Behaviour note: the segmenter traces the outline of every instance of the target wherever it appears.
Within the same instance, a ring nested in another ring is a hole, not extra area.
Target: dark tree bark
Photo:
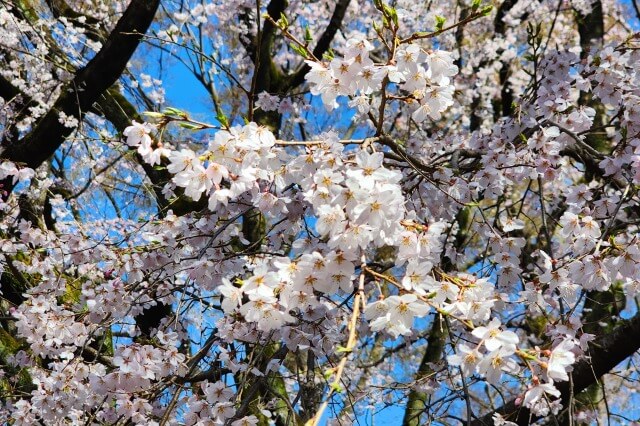
[[[37,168],[52,155],[73,131],[58,120],[61,113],[81,119],[105,91],[117,81],[151,23],[159,4],[159,0],[133,0],[105,42],[102,48],[86,66],[78,71],[70,84],[62,93],[48,112],[39,120],[31,131],[20,140],[2,148],[0,158],[25,165],[31,168]],[[13,187],[12,180],[8,179],[1,183],[6,191],[5,200]]]

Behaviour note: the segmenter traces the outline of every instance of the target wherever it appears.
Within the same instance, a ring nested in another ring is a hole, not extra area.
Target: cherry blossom
[[[640,99],[638,89],[639,54],[634,9],[622,1],[518,2],[307,1],[96,1],[0,5],[0,390],[0,418],[11,424],[107,424],[184,425],[357,424],[391,408],[404,410],[403,425],[458,423],[510,425],[541,421],[592,421],[606,414],[621,422],[636,402],[639,272]]]

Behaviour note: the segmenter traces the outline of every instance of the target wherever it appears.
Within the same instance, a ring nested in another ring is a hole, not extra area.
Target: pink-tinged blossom
[[[550,379],[564,381],[569,380],[568,371],[568,367],[575,363],[575,356],[572,351],[575,345],[571,339],[567,339],[555,347],[552,351],[547,364],[547,375]]]
[[[488,351],[493,351],[502,347],[513,352],[519,341],[518,337],[514,332],[507,330],[501,330],[501,324],[499,319],[493,318],[487,326],[482,326],[475,328],[472,332],[472,334],[483,342]]]
[[[146,146],[150,146],[152,141],[151,140],[150,133],[153,129],[153,126],[148,123],[140,123],[133,121],[131,126],[129,126],[123,131],[123,135],[127,138],[126,140],[126,144],[132,147],[137,147],[141,145]]]
[[[498,384],[503,372],[511,374],[517,374],[520,369],[518,365],[512,357],[515,348],[504,346],[487,353],[478,364],[478,372],[485,377],[489,383],[496,385]]]
[[[437,396],[417,423],[453,412],[464,417],[465,399],[476,400],[483,381],[540,417],[561,410],[557,383],[582,374],[575,362],[599,364],[601,356],[579,358],[604,349],[615,357],[618,343],[633,336],[614,332],[603,338],[640,292],[637,191],[640,180],[640,51],[634,47],[633,23],[620,1],[601,2],[607,32],[588,47],[578,34],[581,21],[555,2],[507,1],[500,8],[501,34],[496,34],[496,11],[468,14],[463,26],[457,2],[351,1],[342,11],[331,1],[290,2],[275,27],[268,16],[276,2],[206,0],[180,3],[156,14],[152,28],[158,38],[118,80],[117,86],[82,108],[71,105],[95,91],[78,83],[109,50],[108,31],[123,24],[128,2],[69,2],[73,17],[37,8],[25,15],[10,2],[0,2],[0,41],[9,55],[1,55],[0,140],[0,266],[3,320],[0,418],[13,425],[118,424],[252,425],[311,416],[308,401],[335,401],[334,408],[347,407],[345,395],[354,395],[359,406],[347,416],[328,409],[320,418],[329,424],[359,420],[358,413],[392,404],[399,387]],[[142,73],[161,46],[164,57],[191,58],[190,69],[212,98],[214,110],[200,114],[156,107],[172,94],[155,76]],[[430,341],[441,330],[445,355],[430,366],[429,377],[414,376],[425,339]],[[602,307],[617,314],[588,325],[590,302],[583,295],[614,292],[616,301]],[[621,385],[606,395],[616,410],[633,382],[633,370],[620,370]],[[554,25],[537,50],[528,29],[558,12]],[[125,100],[160,111],[146,114],[150,121],[123,124],[119,113],[136,116]],[[583,18],[592,11],[593,0],[565,1]],[[495,424],[512,426],[508,419],[477,409],[475,415],[492,417]],[[55,153],[31,150],[38,134]],[[571,409],[577,422],[595,422],[594,415]],[[327,45],[325,39],[343,11],[339,30]],[[439,15],[456,28],[437,32]],[[277,396],[253,384],[277,383]],[[456,30],[464,28],[464,43],[456,43]],[[253,49],[258,41],[267,42],[269,49]]]
[[[458,344],[456,347],[456,353],[447,357],[447,360],[450,365],[461,367],[462,372],[465,377],[470,377],[474,374],[479,362],[483,359],[483,355],[479,352],[477,348],[473,348],[465,344]]]

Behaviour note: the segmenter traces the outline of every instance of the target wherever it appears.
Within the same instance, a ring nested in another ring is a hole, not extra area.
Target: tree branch
[[[415,377],[416,382],[424,381],[428,377],[433,374],[432,364],[438,361],[442,358],[444,350],[445,340],[442,317],[440,314],[436,314],[432,324],[427,346],[423,357]],[[412,388],[407,402],[403,420],[403,426],[416,426],[420,425],[420,415],[426,411],[428,395],[424,392],[422,392],[415,388]]]
[[[339,0],[336,5],[329,23],[325,30],[318,41],[312,53],[315,57],[320,59],[328,50],[333,39],[340,28],[350,2],[350,0]],[[287,88],[290,90],[300,85],[304,80],[305,75],[312,69],[305,63],[290,79]]]
[[[617,365],[635,353],[640,347],[640,313],[630,320],[624,322],[610,333],[604,335],[589,345],[588,358],[581,361],[576,364],[572,373],[573,383],[573,393],[577,394],[592,384],[597,382],[598,378],[609,372]],[[493,425],[492,416],[496,413],[501,414],[505,419],[524,426],[540,418],[533,415],[527,408],[516,405],[515,398],[503,406],[477,420],[471,422],[471,426],[484,426]],[[563,405],[567,404],[572,393],[568,382],[562,382],[557,387],[560,391]]]
[[[133,0],[104,44],[102,48],[86,66],[78,71],[67,89],[62,93],[48,112],[22,140],[7,147],[0,154],[0,158],[23,164],[31,168],[36,168],[50,157],[73,131],[60,122],[60,113],[81,119],[84,115],[106,90],[116,82],[152,21],[160,0]],[[6,181],[5,188],[12,188],[11,181]]]

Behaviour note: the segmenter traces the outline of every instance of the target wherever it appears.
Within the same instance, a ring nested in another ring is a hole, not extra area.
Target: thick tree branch
[[[90,28],[90,25],[94,25],[99,23],[95,18],[79,13],[67,4],[66,0],[45,0],[45,2],[51,11],[54,17],[58,18],[62,17],[75,20],[77,23],[82,22],[84,28]]]
[[[18,89],[9,81],[4,77],[0,74],[0,97],[6,100],[14,99],[16,96],[22,95],[22,92]]]
[[[602,46],[604,34],[604,22],[602,2],[600,0],[593,2],[591,11],[587,16],[582,16],[576,11],[576,18],[582,51],[582,55],[586,57],[590,49],[593,45],[600,47]]]
[[[272,0],[267,7],[267,13],[271,19],[265,19],[263,28],[259,29],[254,43],[255,49],[255,53],[253,57],[254,67],[254,71],[252,79],[251,89],[249,94],[250,98],[248,115],[249,119],[268,127],[277,134],[280,126],[281,116],[277,111],[265,111],[258,109],[254,112],[254,103],[256,96],[262,92],[266,92],[270,93],[279,92],[283,82],[284,76],[282,71],[273,59],[273,48],[277,29],[273,22],[278,21],[287,8],[288,4],[288,0]]]
[[[258,32],[253,47],[255,52],[252,57],[255,66],[254,73],[254,80],[252,84],[252,96],[264,91],[275,90],[275,86],[279,86],[279,81],[282,77],[282,73],[273,60],[273,46],[275,39],[277,29],[273,22],[278,21],[287,8],[288,4],[288,0],[272,0],[267,7],[267,12],[271,20],[266,19],[263,26]]]
[[[6,147],[0,154],[1,158],[26,165],[31,168],[36,168],[51,156],[73,130],[60,123],[60,113],[81,119],[84,115],[106,90],[116,82],[152,21],[160,0],[133,0],[97,55],[83,68],[79,70],[69,86],[56,101],[54,105],[36,125],[33,130],[18,142]],[[10,188],[10,182],[7,182],[6,188]]]
[[[432,364],[442,359],[445,342],[445,336],[442,318],[441,314],[436,314],[431,329],[426,350],[423,357],[415,377],[416,382],[423,381],[433,374]],[[428,394],[417,389],[412,389],[409,395],[403,420],[403,426],[420,426],[420,417],[427,409]]]

